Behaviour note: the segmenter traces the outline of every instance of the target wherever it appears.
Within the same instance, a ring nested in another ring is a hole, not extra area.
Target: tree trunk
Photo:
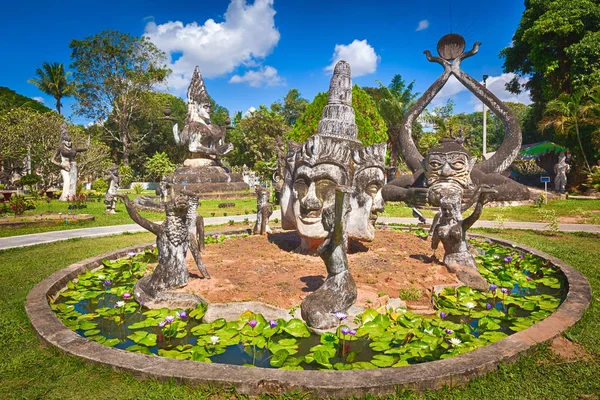
[[[59,115],[61,115],[61,106],[60,97],[55,97],[56,101],[56,108]]]
[[[591,169],[589,163],[585,154],[585,151],[581,141],[579,129],[578,125],[578,121],[576,119],[575,123],[576,133],[578,141],[583,157],[588,172],[591,172]]]
[[[127,139],[126,135],[122,132],[121,133],[122,144],[123,156],[123,163],[125,166],[129,166],[129,161],[128,146]]]

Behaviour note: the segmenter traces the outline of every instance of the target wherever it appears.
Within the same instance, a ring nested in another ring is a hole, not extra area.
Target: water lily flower
[[[526,279],[527,281],[531,281],[533,279],[531,277],[527,276]]]
[[[110,280],[106,280],[103,282],[104,286],[109,286],[111,285],[111,281]]]
[[[522,254],[520,254],[519,257],[520,259],[524,259],[524,255]]]
[[[345,313],[341,312],[335,312],[334,314],[336,318],[340,321],[341,321],[347,318],[347,315]]]
[[[505,294],[509,293],[509,289],[507,288],[501,288],[501,292],[504,294]]]
[[[347,327],[342,327],[341,329],[341,333],[344,335],[348,335],[350,331],[351,330]]]
[[[127,299],[131,298],[131,294],[127,292],[125,293],[123,293],[122,297],[124,298],[122,299]]]
[[[218,336],[212,336],[211,335],[210,340],[213,345],[216,345],[219,341],[220,340]]]
[[[160,321],[158,325],[158,326],[162,328],[166,325],[166,321]]]
[[[98,279],[103,280],[105,279],[105,276],[103,275],[98,275]]]
[[[356,334],[356,330],[352,329],[349,331],[349,335],[351,336],[355,336]]]
[[[123,301],[117,301],[115,305],[115,308],[117,308],[125,306],[125,302]]]
[[[489,303],[486,304],[486,309],[489,310],[492,308],[492,305]]]
[[[476,304],[472,302],[468,302],[464,305],[468,308],[471,309],[475,308]]]
[[[252,329],[253,328],[259,323],[257,321],[253,319],[254,320],[249,320],[248,323],[249,327],[250,325]]]
[[[508,263],[512,262],[513,258],[509,256],[507,256],[504,261],[506,262],[504,263]]]
[[[168,323],[172,323],[175,319],[175,317],[170,315],[169,315],[165,317],[165,321]]]
[[[126,254],[130,257],[131,257],[135,256],[137,253],[132,251],[131,251]]]
[[[492,291],[496,291],[494,290],[498,289],[498,286],[494,284],[492,284],[489,286],[489,290]]]
[[[433,329],[424,329],[424,332],[428,334],[433,334]]]
[[[445,332],[450,335],[451,334],[455,333],[454,332],[454,331],[450,329],[446,329]]]
[[[443,319],[446,318],[447,314],[444,312],[440,312],[439,315],[439,317]]]
[[[457,338],[450,338],[449,340],[450,344],[452,344],[454,346],[460,346],[461,342],[461,340]]]
[[[273,328],[277,326],[278,324],[276,320],[270,320],[269,323],[270,328]]]
[[[185,311],[182,311],[178,312],[178,315],[180,319],[186,319],[187,317],[187,313]]]

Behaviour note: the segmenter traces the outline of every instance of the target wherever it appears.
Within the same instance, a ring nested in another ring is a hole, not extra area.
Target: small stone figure
[[[278,204],[280,202],[282,190],[284,185],[284,178],[286,163],[285,143],[283,138],[279,136],[275,136],[275,151],[277,159],[277,162],[273,176],[273,183],[275,194],[275,200]]]
[[[273,212],[272,206],[269,202],[270,192],[262,186],[258,185],[256,186],[257,204],[257,219],[253,231],[254,235],[258,234],[263,235],[266,233],[271,233],[271,229],[268,225],[268,221]]]
[[[138,302],[143,301],[145,306],[149,308],[193,308],[203,300],[197,296],[189,293],[174,292],[173,290],[187,285],[189,276],[186,260],[186,255],[189,247],[202,277],[210,278],[201,259],[197,239],[190,234],[190,209],[198,205],[197,196],[189,193],[179,195],[165,204],[166,218],[164,223],[158,224],[141,217],[133,204],[125,194],[116,195],[123,200],[129,215],[139,225],[157,236],[156,242],[158,250],[158,264],[153,273],[140,279],[134,287],[134,295]]]
[[[78,153],[88,151],[90,143],[90,138],[88,135],[87,143],[87,147],[83,148],[73,148],[72,138],[71,137],[67,130],[67,126],[64,122],[61,126],[61,132],[58,149],[50,161],[61,168],[61,174],[63,181],[63,189],[59,201],[67,201],[76,194],[77,178],[78,173],[77,164],[75,161],[75,157]],[[59,163],[56,157],[60,155],[61,160]]]
[[[169,189],[169,185],[168,180],[166,176],[163,176],[159,184],[159,201],[163,203],[167,202],[169,193],[168,194]]]
[[[555,191],[562,193],[565,193],[566,189],[567,179],[567,174],[570,170],[570,166],[566,163],[566,157],[565,153],[560,152],[558,163],[554,166],[555,178],[554,183],[555,187]]]
[[[328,236],[318,250],[318,254],[323,260],[327,269],[327,277],[323,285],[304,299],[301,305],[301,315],[309,326],[318,329],[327,329],[337,326],[339,322],[333,313],[340,312],[345,313],[355,303],[357,296],[357,287],[348,269],[347,250],[348,237],[346,231],[346,222],[350,209],[347,193],[347,189],[337,188],[334,195],[335,201],[333,207],[329,207],[323,211],[323,225],[328,232]]]
[[[117,200],[115,196],[117,194],[119,185],[121,181],[118,172],[118,166],[114,165],[108,170],[108,186],[107,191],[105,194],[105,198],[104,202],[106,206],[105,213],[110,214],[115,214],[115,209]]]

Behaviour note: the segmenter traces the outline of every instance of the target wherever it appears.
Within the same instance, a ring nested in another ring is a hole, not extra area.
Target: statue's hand
[[[428,205],[428,198],[429,188],[409,188],[406,203],[412,206],[417,207],[422,207]]]
[[[490,194],[495,194],[499,192],[491,187],[492,186],[486,185],[482,185],[480,189],[480,193],[479,195],[481,200],[485,202],[488,200]]]

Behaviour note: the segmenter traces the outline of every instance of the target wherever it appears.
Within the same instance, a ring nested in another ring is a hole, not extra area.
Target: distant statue
[[[108,186],[107,190],[105,194],[105,198],[104,202],[106,206],[106,210],[105,213],[114,214],[117,201],[116,195],[121,182],[120,177],[118,171],[118,166],[114,165],[108,170]]]
[[[286,163],[286,157],[285,144],[284,139],[280,136],[275,136],[275,150],[277,161],[274,174],[273,175],[273,182],[275,193],[275,201],[279,203],[281,196],[282,191],[284,184],[284,178]]]
[[[88,151],[90,143],[90,138],[88,135],[87,143],[87,147],[83,148],[73,148],[72,139],[67,130],[67,126],[64,122],[61,126],[61,132],[58,149],[50,161],[61,168],[61,174],[63,181],[63,189],[59,201],[66,201],[76,194],[77,178],[78,172],[75,157],[78,153]],[[60,155],[60,162],[56,159]]]
[[[159,194],[160,202],[164,203],[168,201],[168,195],[169,185],[168,180],[166,176],[163,176],[159,184]]]
[[[271,233],[271,229],[268,225],[268,221],[273,212],[273,207],[269,202],[270,192],[262,186],[258,185],[256,186],[257,206],[257,219],[255,225],[253,229],[253,234],[258,234],[263,235],[266,233]]]
[[[177,124],[175,124],[173,130],[175,141],[179,144],[186,144],[190,152],[202,158],[207,158],[223,156],[233,150],[233,145],[229,143],[225,143],[226,126],[218,126],[211,124],[210,117],[210,98],[206,90],[205,85],[198,67],[196,67],[187,93],[188,101],[188,108],[185,123],[183,130],[179,134]]]
[[[565,193],[566,189],[567,179],[567,174],[570,170],[570,166],[566,163],[566,157],[565,153],[560,153],[558,163],[554,166],[555,178],[554,183],[555,187],[555,191],[562,193]]]

